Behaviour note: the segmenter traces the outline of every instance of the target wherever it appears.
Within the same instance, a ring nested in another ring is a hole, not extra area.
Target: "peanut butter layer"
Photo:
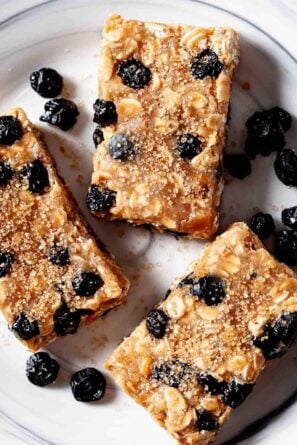
[[[233,72],[239,60],[239,46],[237,33],[229,28],[204,28],[181,25],[169,25],[126,20],[117,15],[112,15],[105,24],[101,46],[99,85],[99,99],[95,105],[95,120],[102,128],[104,140],[100,143],[94,156],[94,169],[88,201],[89,208],[100,218],[125,220],[134,224],[149,224],[159,231],[166,230],[180,233],[191,238],[206,238],[216,232],[218,225],[218,207],[223,186],[222,177],[221,157],[225,142],[227,121]],[[107,205],[101,205],[100,194],[109,193],[110,198]]]
[[[168,295],[115,351],[105,365],[122,389],[148,410],[155,420],[177,439],[178,443],[190,445],[205,445],[213,441],[232,410],[241,404],[252,390],[255,382],[267,361],[282,356],[291,344],[297,332],[297,280],[292,271],[269,254],[256,236],[242,223],[236,223],[205,248],[199,261],[192,264],[188,274],[171,288]]]
[[[130,285],[115,261],[96,240],[82,217],[72,196],[58,175],[53,161],[43,141],[40,133],[29,121],[23,110],[16,109],[7,114],[16,118],[10,125],[21,124],[21,137],[11,145],[0,145],[1,176],[0,195],[0,307],[10,327],[19,339],[31,350],[36,350],[52,341],[58,336],[75,333],[81,325],[89,323],[108,310],[122,303]]]

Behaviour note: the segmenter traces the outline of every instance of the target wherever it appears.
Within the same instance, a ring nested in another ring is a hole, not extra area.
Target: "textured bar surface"
[[[218,208],[223,187],[221,157],[225,142],[227,117],[229,106],[232,76],[239,59],[238,35],[231,28],[202,28],[189,26],[156,24],[123,19],[114,14],[108,19],[104,28],[101,48],[99,82],[99,97],[114,104],[116,108],[116,115],[103,119],[104,111],[101,103],[102,116],[96,121],[102,124],[104,137],[94,156],[94,168],[92,184],[98,186],[100,192],[113,192],[113,201],[103,208],[94,204],[88,207],[99,217],[124,220],[137,225],[148,224],[160,231],[167,230],[180,233],[191,238],[206,238],[216,232],[218,225]],[[114,137],[119,134],[125,138],[126,143]],[[116,153],[114,148],[117,142],[119,149]]]
[[[59,336],[75,333],[80,325],[90,322],[108,310],[122,303],[129,287],[129,283],[114,260],[95,239],[79,211],[70,193],[57,174],[54,163],[43,142],[41,134],[28,120],[23,110],[15,109],[9,115],[16,117],[22,126],[22,137],[12,145],[0,145],[1,169],[3,164],[13,172],[9,182],[0,186],[0,200],[1,204],[0,221],[0,307],[9,325],[17,336],[32,350],[36,350]]]
[[[297,329],[297,280],[293,272],[285,265],[276,261],[265,249],[257,237],[242,223],[236,223],[204,249],[201,259],[191,265],[190,273],[182,281],[176,282],[165,299],[114,352],[105,365],[122,389],[147,409],[160,425],[167,429],[181,444],[204,445],[214,440],[218,431],[227,419],[232,409],[240,405],[252,390],[257,377],[265,366],[266,361],[283,355],[294,339]]]

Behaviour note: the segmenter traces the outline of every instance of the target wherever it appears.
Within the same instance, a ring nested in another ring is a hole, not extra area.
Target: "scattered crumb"
[[[244,81],[241,86],[242,89],[246,91],[250,90],[251,86],[250,88],[250,83],[246,81]]]
[[[81,185],[85,185],[84,177],[80,174],[79,174],[76,179],[77,183]]]
[[[67,159],[71,159],[71,153],[69,153],[68,149],[67,149],[63,146],[61,145],[59,148],[61,152]]]
[[[103,347],[108,343],[108,339],[106,335],[99,335],[101,336],[96,336],[92,337],[91,342],[91,346],[95,347],[93,348],[96,349],[102,347]]]

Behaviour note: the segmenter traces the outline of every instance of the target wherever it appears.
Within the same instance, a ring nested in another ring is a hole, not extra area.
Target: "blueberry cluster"
[[[98,401],[104,396],[106,387],[106,381],[104,375],[98,370],[94,368],[85,368],[74,373],[71,378],[70,383],[71,389],[74,397],[77,401],[86,402]],[[44,387],[56,381],[58,377],[60,366],[57,361],[50,356],[47,352],[38,352],[29,357],[26,363],[26,375],[29,381],[33,384],[40,387]]]
[[[65,302],[56,310],[53,318],[54,320],[54,331],[59,336],[64,336],[68,334],[75,334],[79,328],[81,317],[88,315],[89,311],[82,309],[70,309]],[[103,286],[104,282],[99,275],[93,272],[80,272],[72,279],[72,288],[75,296],[88,298],[93,297],[99,288]],[[39,335],[40,333],[39,325],[37,320],[29,320],[27,314],[23,312],[19,315],[17,315],[11,327],[12,331],[19,337],[24,340],[29,340]],[[56,244],[50,249],[49,256],[49,260],[54,264],[60,267],[69,263],[68,253],[67,249],[59,250],[56,249]],[[6,268],[6,274],[10,269],[12,263],[7,261],[4,263],[2,269]],[[63,285],[57,286],[57,291],[63,295]]]
[[[275,224],[271,215],[266,213],[259,212],[252,216],[249,223],[249,226],[258,237],[263,240],[274,234],[274,239],[275,255],[278,260],[290,266],[297,266],[297,205],[283,210],[281,215],[283,224],[290,229],[283,229],[275,232]]]
[[[30,73],[30,81],[32,89],[43,98],[50,98],[51,100],[47,101],[44,106],[45,113],[40,118],[41,121],[46,122],[52,125],[58,126],[61,130],[66,131],[73,127],[76,122],[79,112],[76,105],[73,101],[63,98],[56,98],[61,94],[63,87],[63,77],[55,70],[51,68],[45,67]]]
[[[231,382],[220,381],[211,375],[201,373],[197,373],[197,383],[202,386],[204,390],[212,395],[221,395],[224,403],[232,408],[235,408],[242,404],[246,398],[253,390],[254,384],[244,383],[246,384],[239,383],[236,379],[229,381]],[[159,363],[154,365],[152,373],[152,379],[158,381],[163,384],[176,388],[178,388],[182,383],[186,376],[194,373],[193,369],[188,364],[175,360]]]
[[[208,392],[212,395],[222,395],[222,399],[226,405],[235,408],[239,406],[243,402],[253,389],[254,384],[242,384],[235,380],[233,380],[230,382],[220,381],[211,375],[203,373],[197,373],[197,379],[198,383],[203,387],[206,392]]]

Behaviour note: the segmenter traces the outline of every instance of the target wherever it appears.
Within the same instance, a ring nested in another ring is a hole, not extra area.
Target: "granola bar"
[[[264,369],[266,361],[282,356],[292,343],[297,331],[297,279],[292,271],[269,254],[255,234],[244,223],[236,223],[204,249],[201,259],[192,264],[189,274],[173,286],[161,304],[150,312],[146,320],[137,327],[130,337],[124,340],[105,364],[121,388],[147,409],[160,425],[167,429],[181,444],[205,445],[214,440],[218,431],[227,419],[231,411],[242,403],[252,390],[259,373]]]
[[[75,333],[81,325],[89,323],[108,310],[122,303],[129,286],[128,282],[115,261],[95,238],[86,224],[67,188],[57,174],[54,163],[43,141],[41,134],[29,121],[24,111],[20,109],[15,109],[7,115],[0,117],[0,201],[1,205],[0,220],[0,308],[10,327],[19,339],[31,350],[36,350],[58,337]]]
[[[237,33],[229,28],[204,28],[181,25],[169,25],[126,20],[117,15],[112,15],[105,24],[101,46],[99,85],[99,97],[94,105],[95,112],[94,121],[99,124],[93,139],[99,143],[94,158],[94,170],[87,200],[88,208],[99,218],[124,220],[137,225],[149,225],[158,230],[170,231],[192,238],[205,238],[216,232],[218,225],[218,208],[223,187],[221,157],[224,146],[233,72],[239,60],[239,46]]]

